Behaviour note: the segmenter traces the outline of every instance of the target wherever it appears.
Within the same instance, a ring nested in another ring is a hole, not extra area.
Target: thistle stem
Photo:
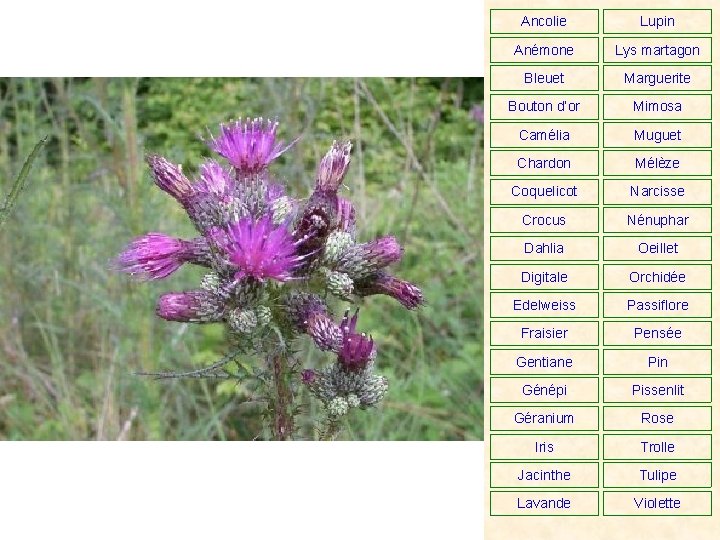
[[[281,353],[277,353],[272,356],[271,362],[273,373],[275,400],[274,406],[273,433],[274,440],[288,440],[292,438],[294,427],[294,419],[292,410],[293,396],[289,383],[288,361],[285,355]]]
[[[321,429],[319,440],[322,441],[332,441],[336,439],[339,434],[341,430],[341,424],[339,419],[335,419],[329,418],[326,424],[322,430]]]

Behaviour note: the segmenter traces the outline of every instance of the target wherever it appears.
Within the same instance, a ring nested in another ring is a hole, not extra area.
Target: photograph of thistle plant
[[[223,440],[478,440],[483,434],[482,269],[483,80],[472,79],[55,79],[0,79],[0,194],[12,193],[13,208],[3,217],[0,277],[0,439]]]

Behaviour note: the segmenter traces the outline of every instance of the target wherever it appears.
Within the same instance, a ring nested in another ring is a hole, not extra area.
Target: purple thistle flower
[[[384,272],[380,272],[375,276],[355,283],[355,292],[362,296],[366,296],[376,294],[382,294],[390,296],[399,301],[402,305],[408,309],[414,309],[425,303],[421,289],[412,283],[397,278]]]
[[[339,143],[335,140],[331,148],[322,159],[319,165],[316,177],[316,184],[315,189],[319,191],[327,191],[336,192],[341,184],[349,166],[352,146],[351,142]]]
[[[273,225],[272,214],[267,214],[257,220],[247,217],[233,221],[223,228],[213,227],[209,234],[216,246],[227,255],[229,264],[237,268],[235,279],[250,277],[263,281],[268,278],[283,282],[291,279],[293,271],[301,264],[302,258],[297,252],[299,242],[295,240],[285,224]]]
[[[212,137],[208,144],[211,149],[227,159],[233,167],[243,174],[258,173],[267,167],[269,163],[290,148],[295,141],[286,146],[281,142],[276,143],[275,140],[278,123],[260,118],[252,119],[248,118],[244,121],[238,120],[228,125],[221,124],[219,137]]]
[[[335,270],[346,273],[354,279],[361,279],[373,275],[383,268],[400,260],[404,251],[394,236],[385,236],[370,242],[353,245],[346,249],[338,261]]]
[[[356,310],[351,319],[347,310],[340,324],[340,328],[343,334],[341,347],[338,353],[338,360],[346,367],[352,369],[358,369],[362,368],[377,355],[372,337],[368,337],[364,334],[357,334],[355,331],[359,310]]]
[[[355,210],[350,200],[338,196],[338,208],[337,213],[338,229],[348,233],[354,236],[355,230]]]
[[[159,233],[151,232],[132,241],[113,262],[113,268],[132,275],[141,279],[154,280],[166,278],[177,270],[186,262],[205,266],[209,266],[209,247],[205,238],[201,237],[188,241],[172,237]]]
[[[193,191],[192,185],[182,172],[181,166],[173,164],[163,157],[158,155],[148,155],[146,160],[152,171],[155,184],[161,189],[181,202]]]
[[[324,301],[316,294],[299,293],[290,296],[287,303],[287,309],[291,320],[297,329],[311,336],[317,347],[321,350],[327,351],[331,350],[338,352],[341,345],[343,333],[342,329],[330,318]]]
[[[196,193],[206,193],[215,195],[220,200],[229,200],[233,193],[235,182],[228,174],[219,163],[212,160],[208,160],[200,166],[200,179],[193,184],[193,188]]]
[[[224,314],[223,300],[204,289],[198,289],[182,292],[172,292],[163,294],[159,297],[156,307],[156,314],[160,317],[169,321],[201,323],[216,322],[221,321]]]

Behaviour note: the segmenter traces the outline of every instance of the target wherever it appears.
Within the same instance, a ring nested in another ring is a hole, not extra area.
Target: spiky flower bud
[[[354,287],[353,280],[346,274],[341,272],[331,271],[325,271],[326,285],[327,290],[332,294],[342,299],[348,299],[353,292]]]
[[[215,272],[211,272],[203,276],[201,280],[201,288],[202,288],[210,292],[217,293],[220,287],[221,282],[219,275]]]
[[[342,396],[337,396],[330,401],[327,405],[328,414],[335,417],[340,417],[346,415],[349,409],[348,401]]]
[[[331,148],[322,159],[318,168],[316,179],[316,190],[336,192],[341,184],[346,173],[350,162],[350,154],[352,147],[351,142],[339,143],[335,140]]]
[[[224,313],[224,303],[222,299],[203,289],[199,289],[176,293],[165,293],[159,297],[156,308],[156,314],[160,317],[170,321],[204,323],[221,321]]]
[[[158,155],[148,155],[146,160],[151,169],[155,183],[158,187],[182,203],[184,198],[192,193],[193,189],[192,185],[182,172],[182,167],[172,163],[163,157]]]
[[[346,399],[348,404],[350,408],[356,408],[361,406],[361,401],[358,397],[358,396],[352,393],[348,395]]]
[[[328,314],[326,305],[317,294],[296,293],[288,296],[286,307],[289,316],[298,331],[306,333],[311,336],[317,347],[324,351],[339,351],[342,343],[343,332]]]
[[[367,243],[356,244],[347,248],[340,257],[335,267],[336,271],[345,272],[354,279],[362,279],[377,273],[378,271],[392,263],[399,261],[402,256],[402,248],[394,237],[386,236]]]
[[[376,294],[382,294],[390,296],[399,301],[402,305],[408,309],[414,309],[422,305],[424,301],[423,294],[420,288],[409,282],[397,278],[384,272],[379,273],[364,280],[355,281],[355,292],[362,296],[366,296]]]
[[[374,362],[370,361],[365,366],[358,370],[349,369],[339,362],[320,370],[305,370],[302,375],[302,380],[310,392],[319,399],[329,408],[331,403],[339,397],[343,398],[349,407],[369,408],[376,405],[382,400],[388,389],[387,378],[374,373]]]
[[[273,214],[273,223],[277,225],[285,222],[294,211],[297,203],[290,197],[283,195],[271,200],[273,201],[269,204]]]
[[[255,311],[248,309],[241,309],[238,308],[231,310],[227,318],[228,324],[233,331],[244,334],[252,333],[258,325],[257,317]]]
[[[255,308],[255,312],[257,321],[257,325],[260,327],[268,325],[272,320],[272,312],[270,308],[266,306],[260,305]]]
[[[366,407],[374,406],[382,400],[388,389],[388,383],[386,378],[382,376],[371,374],[365,378],[361,387],[359,388],[357,396],[361,403],[361,406]]]
[[[347,249],[355,243],[350,233],[343,230],[338,230],[331,233],[326,239],[322,259],[323,264],[329,267],[336,265],[340,258]]]

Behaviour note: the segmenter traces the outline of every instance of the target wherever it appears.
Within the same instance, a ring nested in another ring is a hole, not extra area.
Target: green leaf
[[[38,142],[26,160],[1,209],[0,210],[0,228],[3,226],[17,202],[18,197],[24,188],[33,163],[40,151],[47,141],[47,136]]]

